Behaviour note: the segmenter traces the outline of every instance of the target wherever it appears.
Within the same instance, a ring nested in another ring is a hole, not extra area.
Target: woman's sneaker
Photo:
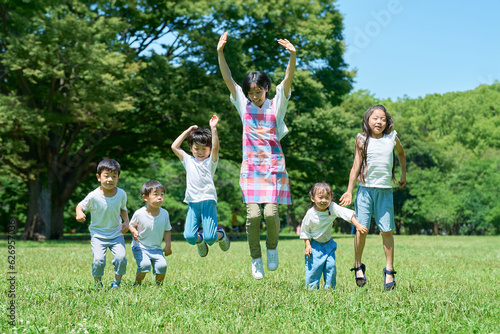
[[[274,271],[277,270],[279,263],[278,252],[277,248],[273,249],[267,249],[267,266],[270,271]]]
[[[202,232],[203,231],[199,231],[198,233],[198,237],[199,235],[201,241],[196,244],[197,246],[198,252],[201,257],[206,257],[209,251],[208,246],[204,240],[203,241]]]
[[[223,227],[219,226],[217,229],[217,232],[221,232],[223,235],[223,237],[218,242],[220,247],[222,251],[227,251],[230,247],[230,241]]]
[[[255,279],[261,279],[264,277],[264,273],[263,264],[262,258],[252,258],[252,274]]]

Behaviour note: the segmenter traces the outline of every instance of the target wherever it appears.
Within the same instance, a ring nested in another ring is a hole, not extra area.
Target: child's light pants
[[[114,271],[116,275],[125,275],[127,263],[124,236],[121,235],[114,239],[105,239],[94,236],[91,239],[91,244],[93,257],[92,270],[92,275],[95,277],[102,277],[104,274],[104,270],[106,263],[106,254],[108,247],[114,256],[112,263],[114,266]]]
[[[322,274],[325,282],[324,288],[335,288],[336,284],[336,269],[335,252],[337,248],[337,243],[332,239],[325,243],[320,243],[314,240],[310,241],[312,249],[312,252],[310,256],[305,255],[305,281],[309,289],[319,288],[319,285]]]
[[[167,265],[166,260],[161,249],[146,249],[138,247],[132,247],[132,251],[138,267],[137,272],[139,273],[150,272],[153,267],[153,274],[165,274],[167,270]]]
[[[247,203],[247,213],[246,230],[250,251],[251,258],[258,258],[262,257],[260,242],[260,228],[262,217],[261,204],[253,203]],[[266,223],[267,234],[266,247],[268,249],[273,249],[277,248],[279,236],[280,224],[278,212],[278,205],[271,203],[264,203],[264,219]]]

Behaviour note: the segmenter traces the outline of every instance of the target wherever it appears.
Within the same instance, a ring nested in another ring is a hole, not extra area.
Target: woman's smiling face
[[[250,84],[250,89],[248,93],[248,97],[252,103],[259,107],[263,107],[262,106],[266,100],[267,99],[266,94],[268,92],[268,88],[263,88],[259,86],[255,83]]]

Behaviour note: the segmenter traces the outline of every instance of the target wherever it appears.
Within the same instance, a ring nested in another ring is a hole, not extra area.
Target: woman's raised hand
[[[294,53],[296,52],[296,50],[293,44],[291,43],[286,39],[278,39],[278,43],[282,46],[286,48],[289,52]]]
[[[218,52],[223,50],[224,47],[227,42],[227,38],[228,32],[225,32],[220,38],[217,46],[217,50]]]

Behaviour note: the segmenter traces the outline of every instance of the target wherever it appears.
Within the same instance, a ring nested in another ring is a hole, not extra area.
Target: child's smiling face
[[[191,151],[193,155],[198,161],[202,161],[208,158],[210,155],[211,150],[209,146],[202,145],[195,143],[194,142],[191,148]]]
[[[332,201],[332,195],[327,191],[319,191],[313,196],[311,196],[311,201],[316,204],[315,205],[316,210],[321,211],[326,211]]]
[[[264,88],[260,87],[256,83],[252,83],[250,86],[250,90],[248,92],[248,97],[252,103],[259,107],[263,107],[262,106],[266,100],[267,99],[266,94],[268,91],[268,87]]]

